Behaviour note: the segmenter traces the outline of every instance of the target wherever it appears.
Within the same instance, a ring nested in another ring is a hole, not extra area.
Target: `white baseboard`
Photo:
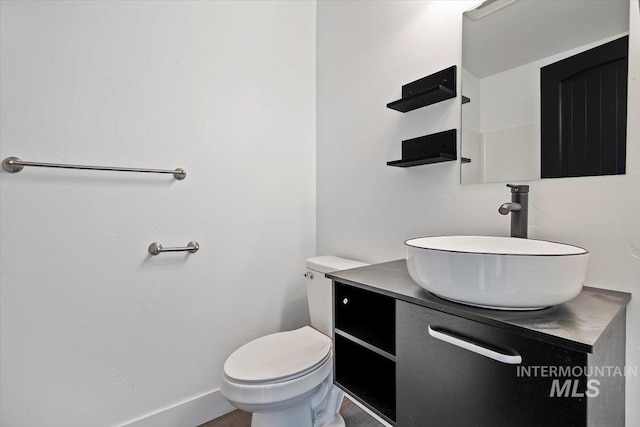
[[[170,406],[143,416],[120,425],[119,427],[196,427],[211,420],[230,412],[235,409],[222,395],[218,389],[201,395],[178,402]]]

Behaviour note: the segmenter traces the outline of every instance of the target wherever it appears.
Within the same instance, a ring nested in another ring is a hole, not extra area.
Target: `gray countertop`
[[[418,286],[411,278],[407,270],[405,260],[398,260],[384,263],[326,274],[330,278],[339,282],[374,291],[398,299],[493,326],[528,337],[578,351],[591,353],[596,342],[616,315],[624,310],[631,298],[630,293],[587,287],[574,299],[564,304],[536,311],[504,311],[478,308],[452,302],[437,297]]]

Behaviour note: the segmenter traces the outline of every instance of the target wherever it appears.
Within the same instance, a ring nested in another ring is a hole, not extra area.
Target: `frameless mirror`
[[[461,180],[462,184],[532,180],[543,178],[618,174],[625,173],[628,35],[629,31],[629,1],[489,0],[463,15],[462,79]]]

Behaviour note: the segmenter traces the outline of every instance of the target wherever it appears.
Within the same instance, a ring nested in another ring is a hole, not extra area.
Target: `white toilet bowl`
[[[296,330],[268,335],[252,341],[236,350],[225,362],[221,393],[237,408],[253,413],[252,427],[345,427],[344,421],[339,413],[344,393],[333,384],[332,331],[332,280],[325,277],[325,273],[364,266],[367,264],[334,256],[321,256],[308,259],[306,277],[309,308],[312,328],[307,326]]]
[[[306,326],[296,330],[271,334],[252,341],[239,348],[226,360],[221,392],[233,405],[244,411],[253,412],[252,427],[344,427],[344,421],[338,413],[345,393],[333,385],[331,339],[310,327]]]

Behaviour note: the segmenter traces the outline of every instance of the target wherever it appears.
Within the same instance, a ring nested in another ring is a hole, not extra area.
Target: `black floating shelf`
[[[422,165],[427,164],[443,162],[449,161],[456,160],[456,157],[445,153],[440,153],[434,157],[425,158],[412,160],[399,160],[387,162],[387,166],[406,167],[410,167]]]
[[[402,159],[393,161],[387,162],[387,166],[405,167],[409,167],[421,165],[449,161],[457,160],[456,149],[456,129],[452,129],[446,131],[402,141]]]
[[[463,95],[461,96],[462,98],[462,104],[465,104],[471,102],[471,99],[470,98]]]
[[[402,86],[402,98],[393,102],[387,104],[387,107],[404,113],[448,99],[456,97],[456,66],[453,66]]]

